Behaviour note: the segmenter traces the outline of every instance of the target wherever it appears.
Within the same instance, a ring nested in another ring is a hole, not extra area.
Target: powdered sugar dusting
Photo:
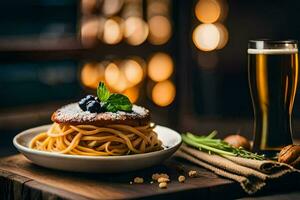
[[[83,111],[79,106],[78,103],[72,103],[74,104],[69,104],[59,109],[57,112],[56,118],[59,120],[69,121],[75,119],[80,119],[83,121],[88,121],[93,119],[96,117],[97,113],[91,113],[87,111]]]
[[[80,123],[97,121],[102,120],[108,120],[113,121],[131,119],[142,119],[149,115],[149,110],[146,109],[142,107],[135,105],[133,105],[132,112],[129,112],[119,111],[115,113],[110,112],[98,113],[91,113],[88,111],[84,111],[79,107],[78,103],[73,103],[65,106],[57,110],[56,113],[55,119],[58,121],[65,122],[80,122]]]

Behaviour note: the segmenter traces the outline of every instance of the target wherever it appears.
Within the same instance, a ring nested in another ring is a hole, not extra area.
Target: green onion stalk
[[[215,136],[217,135],[217,131],[215,130],[208,135],[206,136],[201,136],[193,134],[189,132],[186,133],[181,135],[184,143],[190,146],[197,148],[201,151],[204,151],[209,153],[210,154],[214,153],[223,156],[234,156],[251,159],[260,160],[264,160],[264,156],[262,155],[258,155],[257,153],[253,153],[246,150],[241,147],[240,148],[236,148],[230,145],[226,142],[220,139],[216,139]]]

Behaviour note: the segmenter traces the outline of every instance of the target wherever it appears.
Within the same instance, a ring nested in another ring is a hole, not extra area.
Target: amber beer
[[[264,154],[268,157],[275,157],[282,147],[292,143],[292,123],[291,125],[293,106],[297,87],[298,77],[298,54],[297,41],[290,40],[286,41],[257,40],[253,41],[249,41],[248,50],[248,77],[255,117],[254,124],[254,136],[253,151]]]

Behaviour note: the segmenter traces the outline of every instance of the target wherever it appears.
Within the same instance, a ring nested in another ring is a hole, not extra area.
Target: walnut
[[[296,168],[300,168],[300,145],[289,145],[285,147],[280,151],[278,158],[278,161],[284,163],[288,164]]]
[[[240,135],[230,135],[228,136],[223,140],[232,146],[238,148],[242,147],[247,150],[251,150],[250,149],[251,146],[249,141],[244,137]]]

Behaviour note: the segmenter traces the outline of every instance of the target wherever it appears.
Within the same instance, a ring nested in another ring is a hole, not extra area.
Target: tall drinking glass
[[[294,101],[297,88],[298,76],[298,50],[297,41],[291,40],[282,41],[266,40],[250,40],[248,46],[248,77],[254,112],[254,138],[253,151],[264,154],[268,157],[275,157],[282,147],[292,143],[292,114]]]

